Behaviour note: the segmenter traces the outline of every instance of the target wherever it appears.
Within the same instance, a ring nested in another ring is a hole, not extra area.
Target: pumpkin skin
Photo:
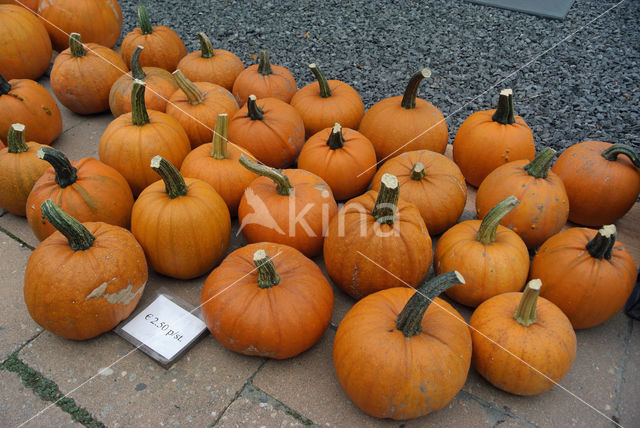
[[[110,48],[114,46],[120,37],[122,24],[122,13],[117,0],[46,0],[39,3],[37,12],[48,32],[54,48],[60,52],[70,47],[68,33],[80,33],[86,42],[98,44]]]
[[[39,0],[0,0],[0,4],[14,4],[18,6],[22,7],[22,3],[23,4],[30,9],[34,11],[36,11],[38,6]]]
[[[133,312],[143,293],[148,276],[147,266],[143,250],[129,231],[120,227],[100,222],[89,222],[82,225],[95,239],[89,248],[74,251],[66,237],[57,231],[40,243],[28,259],[24,281],[24,297],[27,308],[34,321],[47,330],[66,339],[83,340],[92,338],[112,329]]]
[[[379,190],[381,177],[386,173],[390,173],[398,178],[400,185],[400,197],[413,204],[418,208],[431,237],[440,234],[455,224],[462,214],[466,203],[467,191],[463,176],[457,165],[444,155],[427,150],[419,150],[410,152],[405,152],[386,161],[375,174],[372,183],[372,190]]]
[[[294,248],[285,245],[270,243],[254,243],[232,252],[208,277],[202,291],[202,312],[206,323],[213,336],[225,347],[241,354],[283,359],[295,356],[309,348],[321,338],[328,326],[331,318],[334,300],[332,288],[317,265]],[[255,254],[260,255],[257,250],[263,250],[273,265],[275,274],[279,276],[279,282],[274,286],[260,288],[260,273],[256,269]]]
[[[422,71],[414,75],[406,88],[404,96],[399,96],[383,99],[372,106],[365,114],[360,125],[359,131],[370,139],[375,148],[378,161],[382,161],[405,152],[425,149],[444,154],[448,140],[448,131],[446,122],[441,112],[429,102],[417,97],[418,85],[423,78],[430,76],[430,72],[427,68]]]
[[[637,270],[633,260],[622,243],[615,240],[615,226],[604,226],[614,231],[608,239],[601,236],[601,240],[611,239],[609,260],[604,255],[600,258],[591,254],[587,244],[605,232],[586,228],[570,228],[551,237],[542,245],[531,262],[530,277],[539,278],[544,282],[540,295],[557,305],[566,315],[575,329],[589,328],[603,323],[611,318],[621,310],[632,292],[636,279]]]
[[[271,97],[280,99],[288,104],[297,90],[297,85],[293,74],[287,69],[281,66],[271,65],[269,61],[269,55],[267,51],[261,51],[259,57],[259,64],[255,64],[248,67],[239,74],[233,84],[232,93],[241,108],[247,101],[249,95],[254,94],[259,99]]]
[[[45,28],[33,13],[20,6],[10,5],[0,5],[0,26],[3,30],[0,34],[0,73],[7,79],[25,78],[34,80],[40,78],[48,68],[52,53],[51,42]]]
[[[586,141],[567,148],[557,159],[552,169],[562,180],[568,194],[570,210],[569,215],[569,220],[580,225],[591,226],[600,226],[613,223],[625,215],[631,208],[636,201],[640,192],[640,157],[630,148],[626,148],[600,141]],[[610,150],[611,155],[603,155],[604,150]],[[623,157],[618,154],[627,154],[630,158]]]

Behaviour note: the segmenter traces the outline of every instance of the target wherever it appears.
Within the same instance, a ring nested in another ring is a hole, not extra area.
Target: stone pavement
[[[38,244],[25,219],[4,212],[0,217],[0,299],[5,303],[0,320],[0,381],[3,386],[0,396],[0,426],[65,426],[69,425],[144,426],[294,426],[307,425],[352,427],[357,426],[451,426],[455,427],[566,426],[610,427],[612,418],[625,427],[640,426],[640,325],[621,314],[603,325],[578,333],[578,351],[574,366],[559,387],[536,397],[518,397],[500,391],[485,382],[472,368],[465,386],[447,407],[430,415],[404,423],[368,417],[352,404],[338,384],[332,365],[332,344],[337,326],[354,301],[336,288],[336,303],[331,325],[321,341],[305,353],[289,360],[279,361],[237,355],[220,346],[210,335],[204,337],[181,359],[168,369],[162,368],[141,352],[131,352],[132,346],[111,332],[83,343],[64,340],[40,329],[29,317],[22,296],[24,268],[31,251]],[[108,114],[80,118],[62,107],[64,132],[54,145],[73,161],[88,156],[96,157],[99,139],[112,117]],[[201,289],[206,276],[190,281],[174,280],[151,273],[141,305],[148,304],[154,291],[163,288],[194,305],[199,304]],[[618,223],[619,238],[633,254],[636,264],[640,263],[640,235],[637,230],[640,207],[637,203],[632,212]],[[473,218],[474,196],[472,191],[463,219]],[[467,320],[472,315],[469,309],[455,305]],[[245,243],[234,237],[229,252]],[[51,404],[68,394],[55,405]]]

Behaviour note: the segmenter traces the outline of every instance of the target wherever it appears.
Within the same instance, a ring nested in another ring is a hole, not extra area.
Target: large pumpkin
[[[241,248],[230,254],[208,277],[203,287],[201,300],[204,319],[213,336],[225,347],[241,354],[281,359],[293,357],[309,348],[321,338],[328,326],[332,315],[334,295],[330,285],[317,265],[294,248],[285,245],[270,243],[254,243]]]
[[[289,104],[297,89],[296,81],[292,73],[287,69],[281,66],[272,65],[269,60],[269,52],[262,50],[259,55],[259,64],[255,64],[248,67],[239,74],[233,84],[232,93],[241,107],[247,102],[249,95],[254,94],[259,99],[270,97],[277,98]]]
[[[132,313],[141,297],[147,281],[148,271],[143,250],[129,231],[120,227],[100,222],[90,222],[82,224],[65,213],[49,199],[39,207],[45,219],[56,227],[57,231],[42,242],[29,257],[24,275],[24,292],[25,304],[33,320],[45,329],[64,338],[76,340],[90,339],[112,329]]]
[[[40,0],[0,0],[0,4],[13,4],[17,5],[21,7],[25,6],[30,9],[34,11],[36,11]]]
[[[463,277],[458,272],[450,272],[433,279],[416,290],[405,288],[392,288],[369,295],[354,305],[341,322],[337,330],[333,346],[333,360],[337,378],[349,398],[364,412],[374,417],[404,420],[420,417],[442,408],[448,404],[460,390],[465,383],[470,365],[472,345],[469,330],[460,314],[447,302],[437,297],[444,289],[454,284],[464,283]]]

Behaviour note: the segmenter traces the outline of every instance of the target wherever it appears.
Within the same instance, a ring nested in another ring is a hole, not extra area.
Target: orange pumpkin
[[[528,248],[536,247],[542,244],[546,239],[560,231],[566,223],[569,211],[568,197],[563,184],[559,177],[548,169],[556,153],[552,148],[546,148],[531,161],[523,160],[512,161],[496,169],[487,176],[478,189],[476,199],[476,206],[478,218],[482,219],[492,207],[508,196],[513,195],[520,201],[520,205],[504,217],[501,224],[515,231],[524,241]]]
[[[129,231],[120,227],[100,222],[90,222],[82,224],[65,213],[49,199],[39,208],[48,222],[54,225],[57,231],[42,242],[29,257],[24,275],[24,295],[26,306],[33,320],[45,329],[64,338],[76,340],[90,339],[114,328],[132,313],[141,297],[148,277],[148,271],[143,250]]]
[[[262,163],[275,168],[285,168],[294,164],[304,143],[304,124],[298,112],[290,105],[276,98],[266,98],[258,100],[253,94],[248,97],[247,103],[234,114],[229,123],[229,139],[235,144],[248,150]]]
[[[40,0],[0,0],[0,4],[14,4],[21,7],[26,7],[34,11],[36,11]]]
[[[408,286],[413,287],[417,286],[427,273],[432,261],[432,241],[418,210],[413,204],[398,198],[399,186],[397,178],[387,173],[381,180],[382,184],[379,193],[372,190],[347,202],[330,222],[323,250],[326,269],[334,284],[355,299],[359,299],[370,294],[387,288]]]
[[[383,161],[390,157],[396,156],[404,152],[425,149],[444,154],[448,140],[448,131],[445,119],[441,112],[429,102],[417,97],[417,93],[420,82],[431,75],[430,69],[424,69],[412,76],[405,90],[404,95],[384,99],[373,105],[364,116],[360,125],[359,131],[370,139],[374,146],[378,161]]]
[[[223,257],[226,252],[230,237],[230,217],[225,202],[209,184],[197,179],[184,179],[176,168],[160,156],[156,156],[151,161],[151,168],[163,178],[146,188],[135,202],[132,212],[131,231],[143,248],[152,268],[161,274],[180,279],[188,279],[200,276],[211,270]]]
[[[238,102],[239,106],[243,106],[247,101],[249,95],[254,94],[259,99],[270,97],[277,98],[289,104],[297,89],[296,81],[292,73],[284,67],[270,64],[268,51],[261,51],[259,57],[259,64],[255,64],[248,67],[239,74],[233,84],[232,93]]]
[[[577,345],[576,336],[569,321],[559,308],[549,301],[538,296],[542,282],[536,279],[530,282],[523,293],[515,292],[500,294],[482,303],[474,312],[470,320],[471,333],[473,345],[472,364],[479,374],[496,387],[513,394],[528,396],[542,393],[550,389],[568,373],[575,359]]]
[[[423,416],[446,406],[460,390],[465,383],[470,365],[472,345],[469,331],[464,320],[452,306],[436,296],[449,286],[464,282],[462,276],[455,271],[435,278],[418,289],[394,288],[383,290],[366,297],[354,305],[341,322],[337,330],[333,346],[333,360],[337,378],[350,399],[364,412],[374,417],[405,420]]]
[[[202,312],[206,323],[213,336],[226,348],[242,354],[281,359],[293,357],[313,346],[322,336],[329,324],[332,315],[334,296],[330,285],[317,265],[294,248],[285,245],[270,243],[255,243],[238,249],[232,253],[208,276],[202,291]]]
[[[552,169],[562,180],[566,189],[569,200],[569,220],[575,223],[587,226],[599,226],[613,223],[622,217],[629,211],[636,201],[640,192],[640,157],[630,146],[597,141],[586,141],[567,148],[557,159]]]
[[[635,263],[622,243],[616,241],[616,229],[614,225],[608,225],[597,231],[585,228],[572,228],[561,232],[547,240],[539,249],[532,261],[530,277],[539,278],[544,282],[540,295],[557,305],[567,316],[575,329],[589,328],[603,323],[611,318],[621,310],[633,290],[637,273]]]
[[[63,153],[46,146],[41,146],[37,153],[38,157],[50,163],[52,167],[48,168],[35,184],[26,202],[26,214],[28,222],[35,236],[41,241],[53,233],[56,229],[50,223],[43,221],[40,206],[46,199],[52,199],[59,207],[79,221],[84,222],[98,221],[128,228],[130,223],[133,197],[130,187],[122,175],[109,166],[93,158],[84,158],[76,162],[70,162]]]
[[[400,197],[413,204],[418,208],[431,236],[440,234],[455,224],[463,212],[466,202],[467,191],[463,176],[457,165],[444,155],[427,150],[405,152],[400,155],[387,160],[377,172],[372,183],[372,190],[378,190],[381,177],[386,173],[390,173],[398,178],[400,185]]]
[[[489,173],[498,167],[512,161],[523,159],[532,160],[535,155],[535,148],[532,130],[521,117],[514,115],[513,96],[511,88],[500,92],[497,109],[474,112],[461,125],[455,137],[453,147],[453,159],[460,168],[469,184],[478,187]]]

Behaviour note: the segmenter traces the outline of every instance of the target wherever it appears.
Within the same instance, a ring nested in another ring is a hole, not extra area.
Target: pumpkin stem
[[[138,6],[138,17],[141,31],[143,35],[153,34],[153,28],[151,24],[149,16],[148,11],[144,3],[140,3]]]
[[[309,64],[309,67],[318,81],[320,90],[320,96],[323,98],[327,98],[332,96],[332,94],[328,81],[320,70],[315,63],[311,63],[313,64]]]
[[[399,315],[396,322],[396,329],[400,330],[408,338],[416,335],[422,332],[422,323],[425,313],[433,299],[450,287],[459,284],[466,284],[463,276],[457,271],[451,271],[435,277],[420,286],[408,301]]]
[[[399,193],[399,184],[396,176],[386,173],[382,176],[381,185],[374,208],[371,213],[378,223],[390,225],[394,225]]]
[[[492,121],[506,125],[515,123],[514,109],[513,98],[513,93],[512,89],[505,89],[501,90],[496,111],[495,112],[492,117]]]
[[[210,40],[207,35],[203,32],[198,32],[197,36],[199,40],[201,48],[201,58],[211,58],[215,55],[214,53],[214,49]]]
[[[197,105],[203,102],[205,97],[203,92],[192,82],[178,69],[172,73],[176,81],[181,90],[186,94],[188,101],[191,105]]]
[[[342,127],[339,123],[335,123],[331,133],[326,143],[332,151],[344,147],[344,137],[342,131]]]
[[[139,80],[143,80],[146,78],[146,74],[143,70],[139,60],[139,57],[144,47],[140,45],[138,45],[132,54],[130,63],[130,67],[133,79]]]
[[[51,164],[55,172],[55,182],[62,188],[64,188],[75,183],[77,179],[77,170],[63,153],[50,147],[45,146],[41,146],[36,155],[37,157],[46,161]]]
[[[476,235],[476,240],[486,246],[496,241],[496,232],[501,220],[521,202],[514,196],[509,196],[493,207],[486,215],[483,219]]]
[[[187,196],[188,188],[183,178],[178,169],[160,155],[157,155],[152,158],[150,166],[156,172],[160,175],[165,184],[165,190],[171,200],[181,196]]]
[[[265,50],[261,50],[259,56],[259,63],[257,71],[261,74],[265,76],[272,74],[273,74],[269,58],[269,53]]]
[[[250,171],[256,174],[267,177],[274,181],[277,193],[284,196],[289,196],[294,188],[291,184],[287,176],[281,170],[270,167],[266,165],[260,164],[251,160],[243,154],[241,154],[239,161],[242,165]]]
[[[431,72],[429,68],[424,68],[412,76],[406,88],[401,102],[401,106],[406,109],[411,109],[415,108],[418,88],[422,80],[431,76]]]
[[[8,94],[11,90],[12,88],[10,83],[0,74],[0,95],[4,95]]]
[[[132,124],[136,126],[143,126],[150,123],[150,119],[146,108],[145,97],[145,93],[146,83],[139,80],[135,80],[132,87],[132,94],[131,98],[132,110]]]
[[[263,111],[257,104],[257,97],[253,94],[249,96],[247,102],[248,115],[251,120],[263,120]]]
[[[612,256],[612,251],[616,241],[617,233],[616,226],[612,224],[603,226],[597,233],[593,239],[587,243],[586,248],[589,253],[593,258],[611,260]]]
[[[228,150],[228,114],[224,113],[217,116],[213,137],[212,145],[211,156],[216,159],[229,159]]]
[[[76,33],[71,33],[69,42],[71,55],[73,58],[77,58],[82,57],[86,55],[86,51],[83,46],[80,34]]]
[[[257,280],[259,288],[263,289],[272,287],[276,285],[280,282],[280,278],[275,270],[275,266],[270,258],[264,250],[260,249],[254,253],[253,260],[258,272],[258,278]]]
[[[7,140],[8,150],[9,153],[22,153],[28,151],[29,147],[27,146],[24,134],[25,125],[18,123],[14,123],[16,124],[12,124],[8,132]]]
[[[542,283],[540,279],[532,279],[527,285],[522,295],[518,308],[514,314],[514,318],[517,322],[526,327],[537,322],[537,318],[536,311],[537,301]]]
[[[623,154],[629,157],[630,159],[636,167],[640,168],[640,156],[629,146],[624,144],[616,143],[611,146],[602,152],[602,156],[609,161],[616,161],[619,154]]]
[[[548,176],[549,169],[554,158],[556,153],[554,149],[547,147],[534,158],[531,162],[527,164],[524,168],[529,174],[535,178],[541,179],[546,179]]]
[[[426,176],[426,173],[424,165],[420,162],[416,162],[413,166],[410,173],[410,178],[413,180],[419,181],[420,180]]]
[[[88,230],[88,229],[77,220],[66,213],[49,198],[41,204],[41,210],[43,218],[46,218],[52,226],[62,233],[67,239],[70,246],[73,251],[81,251],[89,249],[93,245],[95,238]]]

